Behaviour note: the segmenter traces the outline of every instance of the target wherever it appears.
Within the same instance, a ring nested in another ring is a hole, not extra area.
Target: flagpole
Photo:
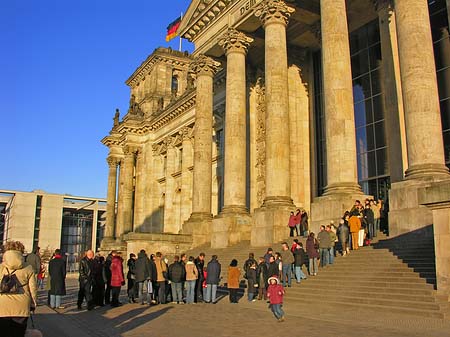
[[[179,50],[181,53],[182,49],[182,38],[180,34],[179,39]],[[183,17],[183,12],[182,11],[180,16],[182,21]]]

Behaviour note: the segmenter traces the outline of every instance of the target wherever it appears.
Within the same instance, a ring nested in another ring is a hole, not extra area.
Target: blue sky
[[[110,131],[116,107],[121,110],[121,118],[128,107],[130,91],[124,82],[157,46],[169,46],[178,50],[179,38],[165,42],[166,26],[184,12],[191,1],[187,0],[160,1],[156,0],[0,0],[0,118],[2,153],[0,169],[0,189],[30,191],[38,188],[48,192],[83,196],[106,197],[108,168],[106,162],[108,149],[99,142]],[[183,39],[183,50],[192,51],[192,45]]]

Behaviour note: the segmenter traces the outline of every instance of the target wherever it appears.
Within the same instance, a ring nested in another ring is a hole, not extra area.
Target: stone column
[[[406,127],[408,156],[408,168],[405,173],[406,179],[416,179],[448,177],[448,170],[445,164],[437,82],[433,48],[427,1],[423,0],[394,0],[395,7],[401,75]]]
[[[176,152],[177,150],[174,145],[174,137],[167,137],[165,141],[167,145],[167,162],[166,166],[165,187],[165,200],[164,223],[164,233],[171,233],[178,234],[178,226],[176,216],[176,208],[174,204],[175,200],[175,179],[172,174],[176,171]]]
[[[192,141],[193,143],[192,134],[192,128],[186,127],[181,130],[183,139],[182,144],[182,153],[181,178],[182,182],[181,193],[181,224],[188,219],[191,213],[192,205],[192,175],[191,168],[193,164],[193,150]]]
[[[383,100],[383,107],[385,119],[386,137],[388,148],[388,156],[390,179],[391,183],[402,181],[404,177],[404,172],[407,165],[406,138],[405,131],[403,105],[401,89],[400,72],[398,56],[398,50],[396,28],[396,21],[391,0],[374,0],[375,9],[378,11],[382,59],[381,66],[381,81]]]
[[[362,192],[357,180],[356,145],[353,100],[351,67],[346,8],[345,0],[321,0],[321,7],[322,69],[323,67],[324,101],[326,132],[327,162],[327,184],[324,195],[332,195],[336,194]]]
[[[287,206],[292,205],[290,186],[290,141],[288,99],[288,77],[286,31],[289,18],[294,9],[286,5],[284,1],[276,0],[263,0],[255,10],[255,14],[262,22],[265,32],[265,73],[266,95],[266,196],[264,202],[264,206]]]
[[[233,28],[229,28],[225,35],[219,39],[219,44],[225,51],[227,59],[226,90],[225,135],[224,176],[224,206],[221,213],[247,213],[246,200],[246,131],[246,63],[246,56],[249,45],[253,39],[238,31]]]
[[[109,240],[114,239],[114,233],[116,214],[116,202],[117,180],[117,167],[120,161],[117,157],[108,156],[107,160],[109,168],[108,183],[107,198],[107,202],[106,223],[105,228],[104,239]]]
[[[196,111],[194,133],[194,161],[193,184],[193,194],[191,219],[200,219],[211,218],[211,194],[212,172],[212,128],[213,106],[213,78],[219,67],[220,63],[204,55],[200,55],[195,59],[191,65],[192,71],[197,74],[196,89]]]
[[[116,235],[116,239],[120,239],[122,235],[132,231],[133,225],[133,184],[134,172],[135,156],[136,148],[127,145],[123,148],[124,156],[121,167],[120,178],[119,210],[117,218]]]

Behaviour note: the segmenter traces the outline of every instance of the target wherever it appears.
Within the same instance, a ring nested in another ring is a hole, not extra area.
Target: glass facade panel
[[[438,88],[440,104],[442,126],[443,130],[443,137],[445,156],[446,165],[450,167],[450,82],[450,42],[448,16],[446,4],[446,0],[428,0],[429,9],[434,51],[435,62],[437,75]]]
[[[61,247],[62,252],[74,258],[77,262],[86,250],[94,248],[92,244],[93,215],[93,211],[77,210],[64,208],[63,211],[62,226]]]
[[[371,96],[370,79],[370,74],[366,74],[353,80],[353,88],[354,102],[358,102],[362,100],[364,100],[370,97]]]

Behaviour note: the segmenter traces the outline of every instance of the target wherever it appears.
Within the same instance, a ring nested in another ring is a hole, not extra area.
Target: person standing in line
[[[329,257],[329,251],[331,247],[331,239],[329,234],[330,233],[326,231],[324,224],[320,227],[320,231],[318,235],[317,239],[319,243],[320,265],[323,268],[327,266]]]
[[[10,292],[0,293],[0,334],[3,336],[17,337],[16,336],[24,337],[27,326],[28,318],[35,309],[37,305],[37,284],[32,267],[23,261],[23,253],[25,249],[23,244],[18,241],[8,241],[3,246],[3,252],[4,252],[0,266],[0,280],[6,275],[13,273],[16,277],[17,281],[21,286],[20,288],[15,287],[10,289]]]
[[[268,268],[265,262],[265,261],[264,257],[260,257],[258,266],[257,270],[258,288],[258,300],[263,300],[261,299],[267,300],[266,286],[268,283],[267,284],[268,278]]]
[[[143,249],[138,253],[138,257],[135,263],[135,277],[136,287],[138,295],[138,301],[143,305],[147,303],[150,304],[151,299],[148,290],[146,292],[146,301],[144,295],[144,286],[150,280],[150,261],[145,251]]]
[[[237,292],[239,288],[239,285],[240,271],[238,267],[237,268],[238,262],[236,259],[233,259],[230,264],[230,265],[228,269],[228,276],[227,285],[229,292],[229,299],[230,303],[238,303],[238,299]]]
[[[300,241],[295,247],[295,249],[293,253],[294,257],[294,267],[295,275],[297,283],[300,283],[302,279],[306,279],[307,278],[305,274],[303,273],[302,268],[303,265],[306,265],[307,257],[305,252],[303,248],[303,245]]]
[[[288,224],[288,226],[290,230],[289,236],[292,237],[294,236],[294,231],[296,228],[297,217],[295,215],[291,210],[289,219]]]
[[[168,271],[168,277],[171,282],[172,302],[179,304],[183,304],[182,287],[186,275],[185,268],[181,261],[179,256],[175,254],[174,258],[174,262],[169,266]]]
[[[108,305],[109,304],[111,303],[111,268],[110,270],[112,259],[112,253],[110,252],[106,258],[105,260],[104,267],[104,278],[106,286],[105,295],[105,299],[104,303]]]
[[[349,230],[348,225],[345,224],[345,220],[341,218],[339,226],[337,230],[337,236],[341,245],[342,250],[341,252],[342,256],[346,256],[348,252],[348,244]]]
[[[253,262],[248,271],[247,272],[247,289],[248,301],[251,302],[256,301],[256,290],[258,289],[259,285],[258,281],[257,280],[257,267],[256,262]]]
[[[64,259],[62,258],[60,249],[56,249],[54,253],[54,257],[49,263],[49,274],[51,275],[50,296],[50,305],[52,309],[65,309],[61,304],[61,297],[66,295],[66,288],[65,284],[66,272],[66,264]]]
[[[26,256],[25,259],[26,264],[30,265],[31,266],[36,278],[40,271],[41,265],[40,251],[40,247],[37,247],[34,251]]]
[[[330,237],[330,246],[329,251],[328,262],[330,265],[334,263],[335,253],[335,246],[337,239],[336,233],[335,229],[334,224],[329,224],[331,225],[327,225],[326,230],[328,233]]]
[[[283,302],[283,297],[285,292],[283,287],[280,283],[277,277],[270,277],[268,281],[269,283],[267,293],[270,303],[270,308],[278,322],[283,322],[285,313],[282,308]]]
[[[111,272],[111,291],[112,295],[111,304],[112,307],[117,307],[123,305],[119,301],[119,297],[121,288],[125,283],[124,275],[123,270],[123,260],[117,251],[112,251]]]
[[[190,304],[194,303],[195,297],[196,287],[196,283],[199,277],[197,266],[195,265],[193,256],[190,256],[185,266],[186,282],[186,304]]]
[[[158,296],[158,302],[161,304],[166,304],[166,284],[168,273],[167,266],[165,262],[164,261],[163,256],[161,252],[157,252],[155,258],[155,262],[157,274]]]
[[[316,239],[315,240],[315,236],[314,232],[311,232],[308,237],[307,241],[306,242],[306,252],[308,256],[309,260],[309,275],[314,276],[316,276],[318,272],[318,265],[317,261],[319,257],[318,249],[319,245]]]
[[[218,285],[220,281],[221,267],[220,262],[219,264],[217,255],[213,255],[211,260],[207,266],[207,281],[206,279],[207,287],[205,303],[211,303],[216,304],[217,302],[216,294]]]
[[[87,305],[87,310],[92,310],[94,307],[93,299],[92,295],[93,275],[92,276],[93,264],[94,252],[91,250],[87,250],[85,256],[80,260],[79,269],[79,288],[77,306],[78,309],[81,310],[84,299],[86,299]]]
[[[205,280],[203,276],[203,270],[205,266],[205,262],[204,261],[205,257],[205,253],[201,252],[198,257],[194,260],[194,264],[196,265],[198,278],[196,281],[195,290],[195,295],[194,300],[196,303],[200,302],[204,300],[203,291],[203,284]]]
[[[136,256],[134,253],[130,253],[129,258],[127,262],[128,271],[127,274],[127,289],[128,299],[129,303],[136,303],[136,281],[135,268]]]
[[[352,212],[354,213],[350,213],[350,217],[348,221],[352,242],[352,249],[355,250],[359,249],[358,241],[359,239],[359,234],[361,227],[361,222],[357,212]]]
[[[374,214],[374,228],[373,237],[377,237],[377,235],[380,229],[380,209],[379,204],[375,203],[375,201],[374,200],[370,200],[370,207],[372,210]]]
[[[294,257],[292,253],[289,248],[289,246],[287,242],[283,242],[282,245],[281,257],[282,265],[282,283],[285,288],[286,284],[286,278],[287,280],[287,286],[291,288],[292,274],[292,265],[294,262]]]
[[[296,235],[297,237],[302,235],[301,226],[301,219],[302,213],[300,209],[297,209],[295,216]]]
[[[105,290],[105,277],[104,262],[105,260],[103,256],[97,256],[94,258],[93,269],[93,287],[92,291],[93,297],[93,301],[95,305],[102,307],[104,306]]]

